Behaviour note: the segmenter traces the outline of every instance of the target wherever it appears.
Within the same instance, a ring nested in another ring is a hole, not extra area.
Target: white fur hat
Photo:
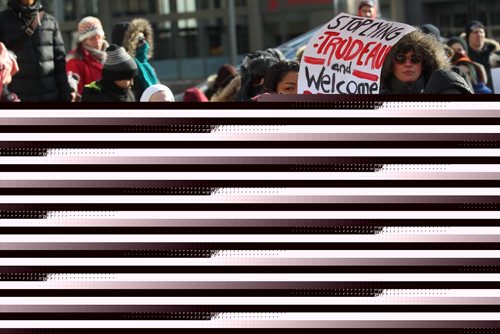
[[[140,99],[140,102],[149,102],[149,101],[154,94],[161,91],[165,92],[167,96],[167,101],[164,102],[175,102],[175,100],[174,96],[172,92],[167,86],[160,84],[155,84],[146,89],[142,95]]]

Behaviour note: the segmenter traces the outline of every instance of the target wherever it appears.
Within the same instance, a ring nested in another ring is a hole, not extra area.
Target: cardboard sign
[[[405,24],[380,20],[375,20],[341,13],[321,29],[310,41],[304,53],[299,74],[298,93],[303,94],[378,94],[380,89],[380,73],[386,57],[391,48],[395,44],[405,35],[415,30],[415,28]]]
[[[492,80],[492,84],[494,92],[494,94],[500,94],[500,68],[492,68],[491,70]]]

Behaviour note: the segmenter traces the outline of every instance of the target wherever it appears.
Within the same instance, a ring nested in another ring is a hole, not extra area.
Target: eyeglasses
[[[394,59],[397,64],[402,64],[406,63],[407,59],[409,58],[412,64],[417,64],[421,63],[422,59],[422,56],[420,55],[412,55],[409,57],[407,57],[403,54],[399,54],[395,56],[395,59]]]

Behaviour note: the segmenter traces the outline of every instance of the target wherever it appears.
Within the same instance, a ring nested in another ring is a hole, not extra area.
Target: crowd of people
[[[174,96],[171,90],[160,82],[150,60],[153,56],[154,48],[153,28],[147,20],[140,18],[115,25],[109,43],[99,18],[89,16],[82,18],[76,27],[77,43],[74,49],[66,53],[58,24],[55,18],[44,10],[40,0],[8,0],[8,8],[0,13],[0,77],[2,84],[1,101],[122,102],[175,102]],[[428,23],[404,37],[390,50],[381,72],[381,94],[493,94],[492,68],[500,66],[500,45],[495,41],[486,37],[486,28],[480,21],[472,21],[465,27],[463,35],[446,39],[442,37],[438,27]],[[202,91],[195,86],[185,91],[183,100],[187,102],[209,102],[256,101],[264,94],[297,94],[300,63],[305,46],[298,50],[295,59],[286,59],[278,49],[269,49],[248,54],[237,68],[229,64],[222,65],[216,75],[209,78],[208,90]],[[363,0],[359,4],[357,15],[369,18],[377,18],[376,7],[372,1]]]

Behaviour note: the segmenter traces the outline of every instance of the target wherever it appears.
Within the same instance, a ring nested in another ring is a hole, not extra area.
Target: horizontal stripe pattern
[[[253,333],[262,329],[291,333],[413,333],[435,329],[443,333],[473,333],[476,328],[494,333],[499,327],[500,282],[500,115],[498,102],[385,103],[353,108],[349,103],[336,110],[218,110],[138,111],[82,110],[71,114],[58,110],[4,111],[0,126],[0,333],[114,333],[153,333],[169,327],[180,333]]]

